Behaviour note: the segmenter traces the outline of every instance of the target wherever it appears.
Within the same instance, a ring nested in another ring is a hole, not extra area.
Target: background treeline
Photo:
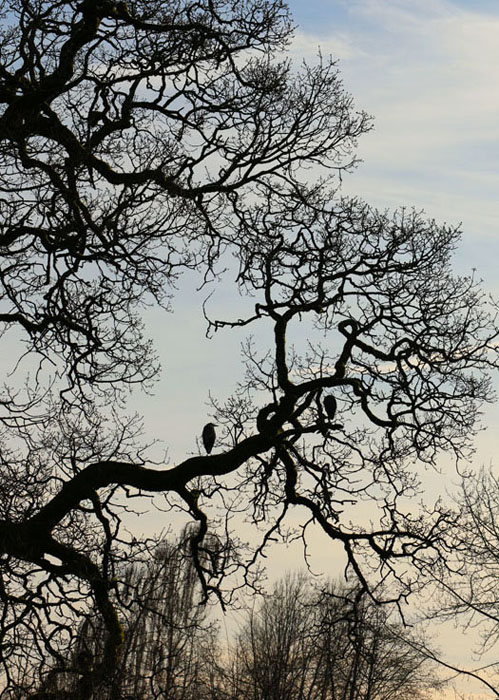
[[[99,689],[93,696],[96,700],[240,700],[421,700],[439,685],[434,670],[418,650],[414,633],[401,625],[389,621],[387,606],[376,606],[364,596],[355,602],[355,590],[342,583],[331,583],[321,590],[303,573],[289,574],[276,583],[271,593],[245,612],[238,632],[231,641],[222,640],[218,626],[210,618],[210,609],[200,604],[198,581],[186,548],[188,536],[175,543],[163,542],[149,563],[128,568],[118,591],[124,624],[124,644],[118,670],[108,687]],[[93,664],[102,651],[104,630],[96,615],[86,620],[71,658],[53,667],[36,691],[20,688],[18,697],[51,700],[70,700],[89,690],[85,683]]]

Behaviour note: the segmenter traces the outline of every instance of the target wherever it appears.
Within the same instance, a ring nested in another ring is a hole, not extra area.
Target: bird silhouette
[[[205,449],[208,454],[211,453],[213,447],[216,439],[215,424],[210,422],[205,425],[202,432],[202,441]]]
[[[335,415],[337,408],[337,403],[335,397],[331,395],[327,395],[324,399],[323,403],[325,411],[329,419],[333,419]]]

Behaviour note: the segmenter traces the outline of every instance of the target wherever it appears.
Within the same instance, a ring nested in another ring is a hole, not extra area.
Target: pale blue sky
[[[344,188],[381,208],[405,205],[425,210],[430,218],[455,224],[462,222],[463,238],[455,257],[455,268],[466,274],[474,267],[488,289],[499,295],[499,48],[499,3],[486,0],[467,1],[429,0],[292,0],[289,4],[299,24],[294,50],[296,55],[313,57],[320,43],[323,54],[337,57],[346,88],[353,96],[357,105],[375,117],[375,129],[359,141],[359,154],[364,160],[355,173],[345,179]],[[487,408],[485,419],[488,429],[477,442],[477,464],[495,461],[499,431],[499,406]]]
[[[346,190],[360,194],[378,206],[415,205],[437,219],[463,223],[463,244],[455,262],[463,271],[473,265],[479,269],[489,285],[497,288],[496,259],[499,249],[497,193],[499,189],[498,159],[499,155],[499,3],[486,0],[469,1],[427,0],[292,0],[289,4],[298,24],[295,53],[312,57],[320,43],[322,53],[337,56],[346,87],[353,95],[357,105],[375,116],[375,130],[361,140],[359,151],[365,162],[346,183]]]

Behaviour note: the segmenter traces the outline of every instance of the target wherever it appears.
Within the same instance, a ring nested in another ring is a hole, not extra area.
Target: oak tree
[[[472,277],[457,277],[451,271],[451,256],[460,232],[411,211],[379,212],[357,199],[341,196],[338,175],[354,166],[356,139],[370,128],[370,118],[354,108],[332,60],[294,67],[285,53],[294,28],[283,0],[62,1],[1,0],[0,7],[0,313],[6,362],[5,384],[1,398],[0,591],[3,607],[0,623],[3,684],[8,694],[23,663],[63,665],[82,616],[97,610],[106,631],[101,657],[88,672],[86,698],[101,684],[112,684],[124,641],[116,601],[124,561],[142,557],[153,544],[123,526],[124,518],[156,494],[165,494],[165,503],[189,514],[195,524],[190,541],[191,557],[205,594],[224,596],[224,574],[241,569],[246,579],[252,562],[283,530],[292,511],[302,516],[304,538],[312,524],[344,548],[347,567],[357,575],[361,590],[376,599],[379,581],[397,602],[418,585],[418,576],[445,560],[453,514],[439,505],[410,513],[405,504],[417,491],[419,465],[434,465],[441,450],[461,458],[470,446],[480,405],[492,398],[488,373],[497,363],[495,307]],[[228,402],[218,401],[214,417],[219,437],[214,452],[159,464],[147,455],[137,421],[124,418],[124,402],[131,385],[150,387],[159,369],[140,316],[145,304],[172,308],[183,270],[195,270],[202,284],[217,285],[226,256],[234,255],[239,265],[235,287],[253,301],[251,314],[209,321],[209,332],[227,332],[236,327],[269,327],[269,347],[246,345],[247,373]],[[239,551],[229,523],[232,512],[243,509],[262,537],[254,552]],[[289,346],[297,329],[312,333],[309,349]]]

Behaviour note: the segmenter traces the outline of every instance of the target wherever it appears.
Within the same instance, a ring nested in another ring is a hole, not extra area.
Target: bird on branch
[[[333,419],[335,415],[337,408],[337,402],[334,396],[328,394],[324,399],[323,403],[325,411],[329,419]]]
[[[204,426],[202,433],[202,441],[205,449],[208,454],[211,453],[213,447],[216,439],[215,424],[210,422]]]

